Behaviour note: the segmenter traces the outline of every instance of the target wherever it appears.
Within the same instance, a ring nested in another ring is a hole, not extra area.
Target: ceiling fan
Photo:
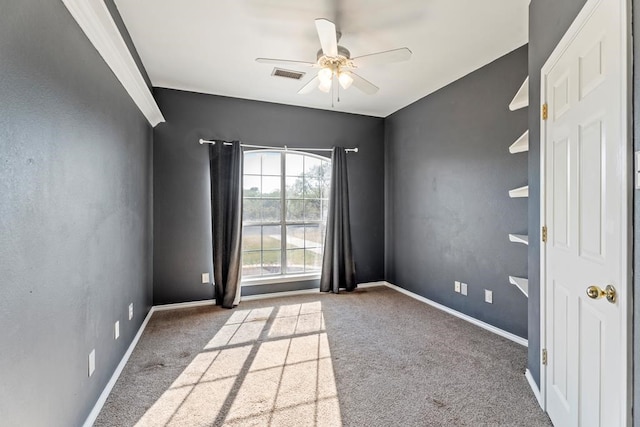
[[[342,34],[336,28],[335,23],[323,18],[315,19],[315,23],[321,47],[317,54],[317,62],[264,58],[255,58],[258,63],[275,64],[319,68],[317,75],[297,92],[300,94],[308,94],[317,87],[320,91],[328,93],[331,89],[334,78],[338,81],[341,87],[345,90],[352,85],[366,94],[375,94],[379,88],[357,74],[353,70],[369,66],[409,60],[412,54],[411,50],[405,47],[351,58],[349,50],[337,44]]]

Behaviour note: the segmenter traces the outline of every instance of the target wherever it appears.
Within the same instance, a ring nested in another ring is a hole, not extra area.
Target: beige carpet
[[[349,294],[319,294],[244,302],[235,310],[206,307],[155,313],[98,418],[96,426],[459,426],[547,426],[551,424],[538,405],[525,379],[526,348],[463,321],[387,288],[365,288]]]

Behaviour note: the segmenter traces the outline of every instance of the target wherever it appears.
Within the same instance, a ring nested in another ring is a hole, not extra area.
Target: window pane
[[[305,199],[318,199],[322,197],[322,191],[320,186],[320,182],[317,179],[305,177],[304,196]]]
[[[261,250],[261,226],[246,226],[243,228],[242,243],[242,251],[257,250]]]
[[[262,209],[261,200],[259,199],[249,199],[245,198],[243,201],[243,221],[248,222],[257,222],[261,221],[262,217],[261,213]]]
[[[264,250],[273,250],[281,248],[281,226],[262,226],[262,242]]]
[[[286,213],[286,220],[290,222],[303,221],[304,217],[304,204],[302,200],[287,200],[286,203],[287,212]]]
[[[242,275],[245,276],[259,275],[262,273],[261,262],[261,252],[257,251],[255,252],[243,252],[242,257]]]
[[[263,267],[263,274],[280,274],[282,270],[281,265],[281,250],[272,250],[268,251],[262,251],[263,257],[262,265]]]
[[[262,218],[263,222],[279,222],[281,218],[281,201],[278,199],[262,199]]]
[[[305,227],[301,225],[295,225],[293,226],[287,226],[287,248],[295,249],[296,248],[304,248],[304,235]]]
[[[262,179],[262,198],[280,198],[281,192],[281,178],[279,177],[264,176]]]
[[[320,271],[322,264],[322,251],[319,249],[305,250],[305,271],[309,272],[312,271]]]
[[[291,250],[287,250],[287,273],[299,273],[304,271],[304,249],[295,249]]]
[[[313,221],[321,219],[321,211],[320,200],[305,200],[304,205],[304,213],[305,221]]]
[[[281,153],[262,153],[262,175],[281,175]]]
[[[329,183],[331,179],[332,168],[331,167],[331,163],[332,162],[328,161],[327,162],[323,162],[319,170],[319,174],[318,177],[324,182]]]
[[[324,178],[320,180],[320,184],[322,191],[322,198],[328,199],[330,195],[330,191],[331,185],[330,177],[329,177],[325,179]]]
[[[313,175],[313,174],[317,175],[320,172],[321,168],[321,159],[310,156],[305,156],[304,167],[304,171],[305,175],[310,174],[308,175]]]
[[[316,179],[321,192],[321,198],[328,198],[330,190],[331,182],[331,166],[329,162],[322,164],[320,169],[317,174],[315,174],[310,178]]]
[[[298,198],[301,199],[303,198],[304,190],[303,182],[304,182],[302,177],[286,177],[286,190],[285,197],[288,199],[294,199]]]
[[[321,225],[317,224],[318,225],[309,225],[305,226],[305,248],[312,248],[316,247],[318,248],[322,248],[324,243],[323,228]]]
[[[322,221],[326,223],[328,212],[329,201],[325,199],[321,200],[322,217]]]
[[[304,155],[286,153],[286,176],[302,176],[304,169]]]
[[[261,172],[260,168],[261,166],[261,153],[244,153],[244,163],[243,168],[245,174],[252,174],[259,175]]]
[[[331,165],[329,159],[322,158],[295,153],[261,151],[244,154],[243,211],[243,221],[251,225],[244,225],[242,247],[243,253],[242,274],[246,277],[284,274],[289,273],[319,272],[321,268],[324,239],[324,224],[316,223],[326,219],[330,186]],[[284,219],[287,223],[285,234],[281,224]],[[283,163],[286,168],[285,177],[281,177]],[[286,242],[281,241],[284,233],[286,237]],[[285,204],[281,201],[284,193]]]
[[[259,197],[261,192],[261,176],[243,175],[243,197]]]

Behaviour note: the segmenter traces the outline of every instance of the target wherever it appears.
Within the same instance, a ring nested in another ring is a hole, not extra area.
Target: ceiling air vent
[[[287,70],[278,68],[274,68],[272,74],[272,76],[276,76],[281,77],[298,80],[300,80],[305,74],[304,72],[300,72],[291,70]]]

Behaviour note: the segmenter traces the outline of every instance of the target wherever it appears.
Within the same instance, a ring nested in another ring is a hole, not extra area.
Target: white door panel
[[[545,65],[542,77],[544,96],[548,105],[548,119],[543,127],[544,177],[544,220],[548,228],[548,238],[545,249],[543,284],[545,288],[547,365],[546,372],[546,407],[552,420],[556,426],[618,426],[626,422],[626,347],[628,343],[625,329],[627,296],[627,234],[626,211],[627,207],[625,154],[627,147],[625,124],[626,117],[624,87],[626,80],[624,44],[620,32],[624,14],[624,3],[617,0],[588,1],[591,12],[567,42],[563,39],[564,50],[554,58],[550,66]],[[612,284],[618,292],[617,300],[612,303],[605,298],[591,299],[585,291],[591,284],[603,288]]]

